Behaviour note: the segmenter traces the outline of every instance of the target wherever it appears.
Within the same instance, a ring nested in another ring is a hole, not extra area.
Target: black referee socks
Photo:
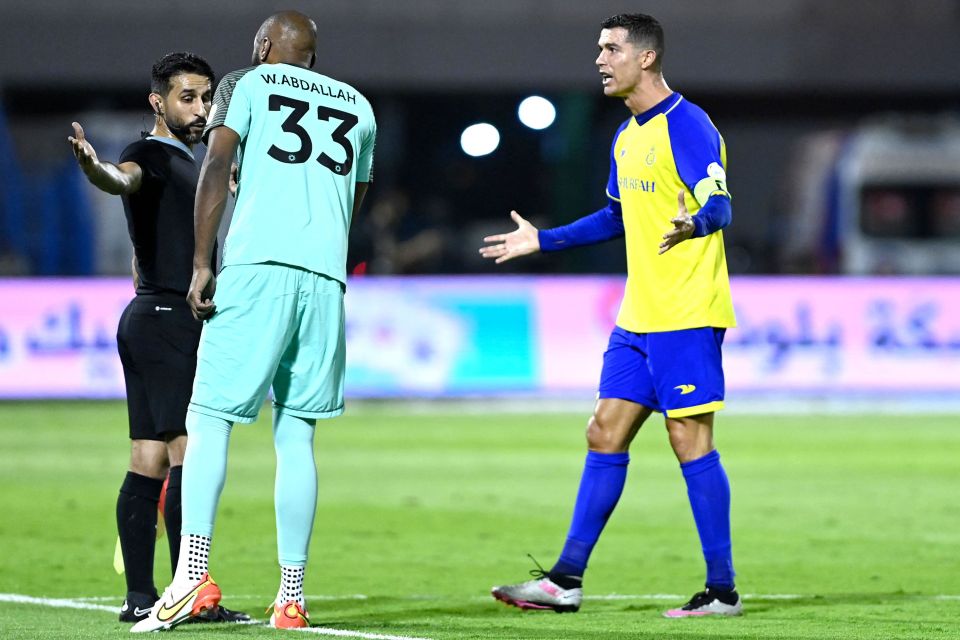
[[[163,481],[147,477],[128,471],[120,489],[116,508],[117,524],[125,570],[127,590],[146,594],[156,594],[153,578],[153,565],[156,534],[158,503]]]
[[[171,569],[171,576],[175,574],[180,550],[180,537],[182,518],[181,488],[182,484],[182,465],[170,467],[165,499],[164,514],[164,520],[170,553]]]

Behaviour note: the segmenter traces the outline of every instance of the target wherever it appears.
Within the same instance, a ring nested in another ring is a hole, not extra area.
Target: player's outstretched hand
[[[518,228],[510,233],[493,235],[485,237],[483,241],[489,244],[480,248],[479,252],[483,258],[495,258],[495,263],[499,264],[508,260],[540,251],[538,229],[525,219],[520,216],[516,211],[511,211],[511,218],[517,224]]]
[[[93,147],[85,138],[84,130],[78,122],[72,122],[72,126],[74,130],[74,136],[68,136],[68,140],[71,144],[79,165],[84,172],[88,173],[95,168],[98,162],[98,158],[96,152]]]
[[[678,214],[670,221],[675,227],[663,235],[663,241],[659,246],[659,250],[658,254],[662,254],[681,242],[690,238],[695,230],[695,226],[692,218],[687,211],[685,203],[685,192],[682,190],[678,192]]]
[[[216,287],[216,280],[212,270],[208,267],[194,269],[187,300],[193,315],[198,320],[203,320],[212,316],[216,309],[213,299]]]

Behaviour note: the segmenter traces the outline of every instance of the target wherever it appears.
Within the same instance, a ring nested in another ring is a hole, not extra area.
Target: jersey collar
[[[636,123],[641,126],[656,116],[669,111],[677,105],[682,99],[682,95],[676,92],[672,92],[669,96],[653,107],[644,112],[634,116]]]
[[[187,154],[191,159],[196,160],[196,159],[191,149],[181,141],[177,139],[151,135],[146,137],[147,140],[154,140],[172,146],[181,150]]]

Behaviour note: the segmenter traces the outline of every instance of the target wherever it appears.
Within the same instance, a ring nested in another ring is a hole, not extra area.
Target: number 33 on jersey
[[[284,64],[265,64],[229,73],[219,83],[204,136],[218,126],[227,126],[239,135],[239,185],[234,215],[224,248],[223,266],[273,261],[298,265],[345,282],[346,241],[357,182],[371,182],[376,126],[373,111],[367,99],[350,85],[301,67]]]

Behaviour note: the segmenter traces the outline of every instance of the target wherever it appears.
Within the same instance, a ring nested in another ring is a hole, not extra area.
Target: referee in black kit
[[[73,123],[74,135],[68,138],[81,169],[93,185],[110,194],[121,195],[133,249],[136,295],[121,316],[117,337],[126,386],[131,446],[130,466],[119,492],[116,515],[128,591],[119,615],[122,622],[136,622],[147,616],[158,597],[153,577],[158,504],[164,479],[169,475],[164,514],[173,571],[179,555],[181,520],[181,472],[187,437],[184,418],[191,395],[202,323],[193,319],[186,297],[191,278],[194,249],[193,209],[200,168],[191,150],[200,140],[211,104],[214,73],[206,60],[189,52],[168,53],[154,64],[149,102],[156,120],[149,134],[126,147],[117,164],[100,161],[78,122]],[[248,615],[220,607],[205,615],[207,621],[241,622],[251,620]]]

